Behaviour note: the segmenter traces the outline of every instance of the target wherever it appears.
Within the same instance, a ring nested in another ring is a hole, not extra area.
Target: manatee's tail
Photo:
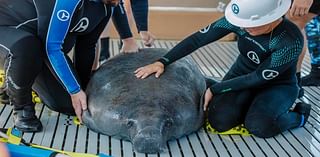
[[[87,110],[83,112],[82,119],[84,124],[90,129],[94,131],[99,132],[99,130],[97,126],[96,125],[95,121],[94,121],[92,116],[90,112],[88,111],[90,110]]]

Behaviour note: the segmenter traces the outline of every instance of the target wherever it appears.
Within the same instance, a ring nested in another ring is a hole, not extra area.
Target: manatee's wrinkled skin
[[[103,64],[96,72],[89,83],[86,91],[88,100],[88,112],[86,111],[83,116],[84,124],[89,128],[100,133],[131,141],[135,150],[144,153],[155,153],[163,151],[167,141],[171,139],[175,139],[198,130],[203,123],[203,110],[202,97],[206,89],[205,79],[204,78],[191,58],[186,57],[168,66],[163,74],[158,79],[151,75],[147,78],[143,80],[135,78],[134,72],[137,68],[153,62],[165,54],[168,51],[164,49],[141,49],[138,53],[130,54],[122,54],[115,57]]]

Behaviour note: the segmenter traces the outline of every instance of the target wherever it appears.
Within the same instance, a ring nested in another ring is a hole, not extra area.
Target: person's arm
[[[76,9],[78,4],[79,4],[80,0],[65,1],[63,0],[57,0],[52,12],[45,40],[45,47],[47,56],[52,67],[54,71],[63,85],[66,89],[69,94],[74,94],[80,92],[81,88],[69,66],[62,50],[62,46],[65,37],[68,32],[72,16]]]
[[[114,8],[113,17],[112,15],[113,22],[117,31],[118,32],[123,43],[122,47],[120,51],[126,53],[137,52],[139,47],[138,46],[136,43],[135,39],[134,39],[129,25],[127,16],[125,10],[123,6],[123,2],[121,0],[118,6]]]
[[[284,72],[289,68],[296,65],[299,54],[301,53],[303,42],[296,38],[296,43],[291,46],[283,46],[283,48],[279,49],[272,53],[272,55],[267,59],[254,71],[245,75],[239,76],[229,80],[222,81],[211,86],[210,88],[211,92],[215,95],[227,92],[235,91],[257,87],[279,77]]]
[[[112,17],[113,23],[116,29],[119,34],[121,39],[125,39],[128,38],[133,37],[128,21],[127,15],[123,5],[123,3],[124,2],[120,1],[119,5],[115,7],[113,13]]]
[[[190,54],[194,51],[201,47],[217,40],[223,37],[232,32],[236,32],[240,29],[239,28],[232,25],[223,17],[217,21],[211,24],[197,32],[184,39],[184,40],[179,43],[173,48],[164,56],[157,61],[159,61],[165,66],[166,66],[179,59]]]
[[[133,15],[136,25],[138,32],[145,46],[150,47],[153,45],[154,45],[155,36],[148,30],[148,6],[148,0],[130,0],[131,7]]]
[[[203,46],[219,39],[228,34],[232,32],[239,33],[244,32],[238,27],[231,25],[224,17],[197,32],[188,37],[179,43],[173,48],[164,56],[159,59],[155,62],[151,64],[141,67],[134,71],[136,77],[141,79],[145,79],[146,78],[150,75],[156,72],[155,77],[158,78],[164,72],[164,68],[175,61],[187,55],[188,55],[197,49]]]
[[[138,32],[140,33],[142,31],[148,31],[148,0],[130,0],[132,11]]]

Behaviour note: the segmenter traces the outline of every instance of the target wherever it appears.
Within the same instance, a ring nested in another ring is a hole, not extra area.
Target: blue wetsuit
[[[110,5],[106,5],[101,2],[85,0],[1,0],[0,7],[0,46],[1,55],[0,60],[6,73],[6,78],[7,92],[12,102],[16,108],[20,108],[27,104],[31,104],[31,87],[40,94],[40,96],[49,107],[57,111],[68,113],[73,113],[71,102],[69,94],[74,94],[85,88],[89,80],[92,66],[95,56],[95,51],[96,43],[105,26],[116,8]],[[72,63],[67,54],[74,47],[74,57]],[[126,16],[124,16],[122,20],[127,21]],[[48,66],[43,66],[45,62]],[[124,27],[124,33],[126,28]]]
[[[295,112],[288,112],[295,101],[298,93],[297,80],[295,75],[297,60],[303,46],[303,38],[298,28],[292,23],[285,19],[271,32],[267,34],[256,36],[252,36],[244,30],[231,24],[224,18],[224,17],[213,23],[183,40],[159,60],[166,66],[178,59],[183,57],[191,53],[195,50],[203,46],[215,41],[232,32],[236,34],[238,38],[238,48],[240,53],[235,62],[230,69],[221,82],[212,85],[210,88],[214,95],[209,107],[208,119],[211,125],[219,131],[225,131],[243,123],[254,134],[261,137],[268,137],[273,136],[285,130],[299,126],[301,122],[301,116]]]

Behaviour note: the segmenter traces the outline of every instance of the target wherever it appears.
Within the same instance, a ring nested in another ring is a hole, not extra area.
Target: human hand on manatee
[[[134,53],[138,52],[139,48],[134,38],[132,37],[128,38],[122,40],[123,44],[121,49],[120,52],[127,53]]]
[[[155,76],[157,78],[161,77],[160,76],[164,71],[164,66],[161,62],[157,61],[158,62],[155,62],[151,64],[139,68],[134,72],[136,77],[141,79],[145,79],[146,78],[150,75],[154,73],[156,73]]]
[[[151,32],[147,31],[140,31],[139,35],[140,33],[141,39],[142,39],[145,46],[150,47],[154,44],[155,37]]]
[[[204,106],[204,111],[207,111],[209,103],[212,99],[213,97],[213,95],[209,87],[206,91],[205,95]]]
[[[81,89],[78,93],[74,94],[71,95],[71,99],[73,107],[75,111],[76,115],[78,118],[81,124],[82,122],[82,117],[83,111],[87,110],[87,98],[85,92],[82,90]]]

